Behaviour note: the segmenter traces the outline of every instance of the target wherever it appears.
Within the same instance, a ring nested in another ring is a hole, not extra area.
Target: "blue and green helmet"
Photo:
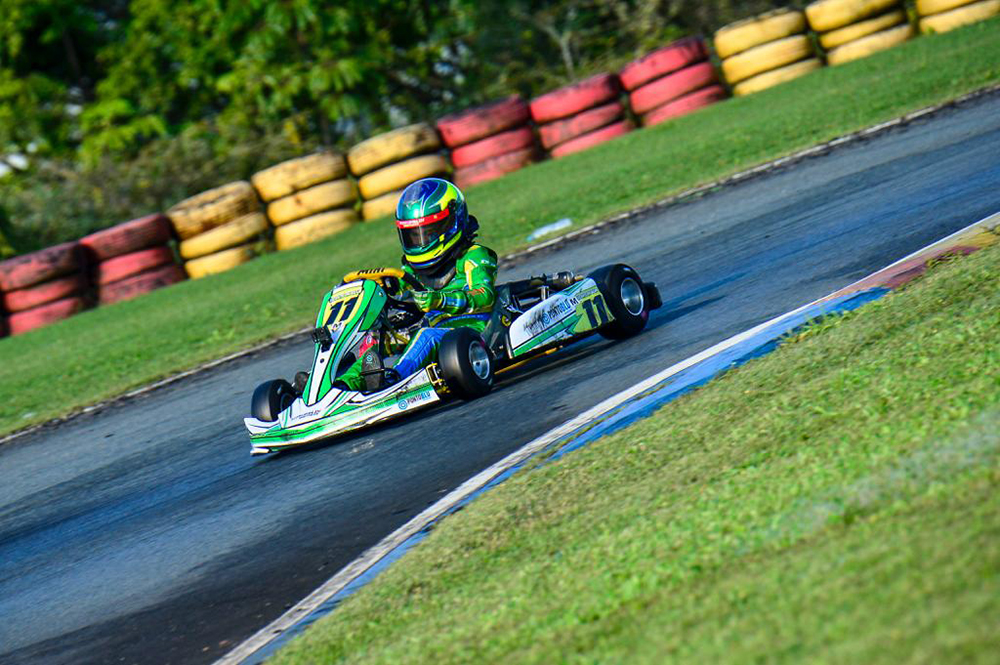
[[[442,264],[470,232],[468,211],[464,195],[455,185],[446,180],[438,178],[425,178],[408,185],[401,195],[396,209],[396,223],[406,262],[414,268],[420,270],[433,270]]]

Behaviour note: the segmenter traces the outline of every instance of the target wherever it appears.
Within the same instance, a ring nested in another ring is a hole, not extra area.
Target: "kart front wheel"
[[[438,361],[442,375],[450,390],[459,398],[468,400],[486,395],[492,390],[494,375],[494,363],[490,352],[481,336],[469,328],[454,328],[443,337],[438,350]]]
[[[251,408],[252,417],[265,422],[273,422],[277,420],[280,413],[291,405],[296,397],[293,387],[285,379],[276,379],[260,384],[253,393]]]
[[[614,320],[600,328],[598,332],[606,338],[618,340],[633,336],[642,331],[648,320],[650,308],[642,280],[634,269],[624,264],[614,264],[599,268],[590,275],[597,285]]]

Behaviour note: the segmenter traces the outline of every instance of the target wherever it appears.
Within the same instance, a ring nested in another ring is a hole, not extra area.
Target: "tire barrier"
[[[242,216],[189,239],[180,242],[178,249],[182,259],[194,259],[250,242],[267,230],[268,226],[267,220],[262,213],[257,212]]]
[[[551,149],[551,157],[558,158],[585,150],[631,131],[634,127],[631,121],[623,120],[573,139]]]
[[[175,263],[170,263],[102,285],[99,289],[99,305],[107,305],[132,299],[160,288],[186,280],[187,276],[185,270]]]
[[[845,27],[897,7],[901,4],[900,0],[818,0],[805,7],[805,13],[810,27],[818,33],[822,33]]]
[[[490,181],[529,165],[538,159],[538,150],[535,146],[488,159],[472,166],[456,170],[453,177],[454,182],[458,187],[463,188]]]
[[[336,208],[353,208],[358,198],[357,188],[351,180],[341,179],[312,186],[268,203],[267,208],[267,216],[275,226],[278,226]]]
[[[959,2],[944,0],[918,0],[917,11],[920,16],[919,23],[919,32],[924,33],[942,33],[966,25],[984,20],[1000,14],[1000,0],[982,0],[974,2]],[[947,6],[954,7],[948,10],[933,12]]]
[[[715,68],[710,62],[705,61],[674,72],[641,87],[631,93],[629,99],[633,112],[640,115],[651,111],[678,98],[700,89],[714,84],[718,81]]]
[[[84,269],[86,260],[79,242],[68,242],[0,262],[0,308],[8,313],[7,328],[10,335],[17,335],[69,317],[85,308],[84,295],[89,284]]]
[[[528,106],[518,94],[495,102],[444,117],[438,120],[436,125],[445,146],[453,149],[515,127],[526,126],[530,119],[530,112]]]
[[[110,295],[127,288],[131,297],[174,283],[155,279],[148,274],[176,264],[173,252],[167,244],[171,237],[169,218],[161,214],[154,214],[111,227],[84,237],[80,242],[89,265],[91,281],[96,291],[96,299],[99,304],[106,304],[129,298]],[[144,290],[136,290],[137,287],[119,284],[122,280],[144,285]],[[184,273],[178,267],[173,272],[183,277]],[[196,236],[187,242],[196,242],[201,236]]]
[[[256,194],[251,184],[245,181],[237,181],[202,193],[182,201],[168,209],[167,214],[179,238],[185,240],[239,217],[259,210],[260,205]]]
[[[358,191],[354,182],[348,178],[348,163],[343,155],[330,152],[321,152],[286,161],[258,172],[251,177],[251,182],[265,204],[267,217],[274,226],[279,228],[295,222],[309,220],[324,213],[333,212],[343,216],[349,213],[356,219],[354,209],[358,200]],[[282,241],[276,243],[278,250],[289,249],[306,243],[305,238],[319,239],[326,236],[321,234],[287,231],[280,234]],[[227,246],[231,247],[243,243],[250,238],[240,237]],[[338,225],[336,232],[346,230],[350,225]],[[299,227],[299,229],[311,228],[315,222]]]
[[[275,241],[277,249],[281,251],[312,243],[344,231],[358,221],[358,216],[354,209],[342,209],[320,213],[279,226],[275,231]]]
[[[644,126],[661,123],[697,110],[726,97],[725,90],[716,84],[718,80],[716,70],[708,60],[708,52],[702,39],[688,37],[656,50],[625,66],[620,73],[623,87],[630,92],[629,101],[633,112],[641,117]],[[750,39],[746,34],[741,37],[738,33],[728,48],[736,48]]]
[[[0,262],[0,289],[6,292],[31,286],[76,272],[80,271],[82,266],[82,256],[78,242],[67,242]]]
[[[802,12],[790,9],[779,9],[730,24],[716,31],[713,40],[715,51],[721,60],[725,59],[754,47],[778,40],[782,38],[804,33],[806,29],[806,19]]]
[[[442,147],[435,129],[425,122],[400,128],[365,140],[350,149],[347,154],[347,160],[351,173],[358,178],[358,187],[362,200],[362,215],[365,220],[375,219],[376,206],[365,206],[364,203],[403,188],[415,180],[425,177],[445,175],[451,170],[448,161],[436,152]]]
[[[837,65],[865,57],[877,52],[896,46],[912,38],[917,32],[907,21],[902,24],[889,29],[877,32],[837,47],[827,53],[827,61],[829,65]]]
[[[715,49],[722,59],[721,68],[726,81],[731,85],[735,95],[740,96],[754,93],[798,77],[818,68],[822,63],[816,59],[814,49],[806,30],[806,16],[801,12],[790,10],[778,10],[726,26],[717,31],[714,38]]]
[[[596,75],[573,85],[558,89],[535,98],[530,104],[531,116],[539,125],[559,119],[568,117],[616,99],[619,94],[619,86],[616,75],[605,73]]]
[[[397,204],[403,190],[399,189],[387,193],[369,200],[363,202],[362,207],[362,219],[365,221],[371,221],[395,214]]]
[[[642,116],[642,126],[652,126],[689,113],[726,99],[728,95],[725,89],[720,85],[710,85],[695,92],[683,96],[665,104]]]
[[[167,213],[180,240],[179,249],[182,258],[198,262],[195,267],[186,271],[193,278],[221,272],[223,266],[234,267],[246,261],[234,262],[231,257],[244,255],[238,252],[229,254],[230,249],[247,242],[267,230],[267,223],[260,211],[260,203],[255,189],[249,181],[237,181],[197,195],[172,206]],[[210,258],[217,253],[226,255],[214,261]]]
[[[486,105],[439,119],[436,124],[446,146],[451,149],[451,161],[456,170],[453,177],[457,185],[460,180],[466,187],[493,179],[531,163],[537,154],[535,135],[530,126],[530,110],[528,104],[519,96],[513,96]],[[507,156],[530,154],[530,159],[526,160]],[[507,165],[511,168],[495,168],[497,164]],[[385,210],[387,205],[379,205],[378,210]]]
[[[185,270],[191,279],[198,279],[210,275],[227,271],[253,259],[255,255],[252,244],[249,244],[233,248],[187,261],[184,265]]]
[[[256,173],[251,178],[251,183],[263,201],[270,202],[322,183],[339,180],[347,177],[347,163],[342,155],[329,152],[320,152],[314,154],[285,161]]]
[[[553,157],[564,156],[593,146],[632,130],[632,122],[622,120],[625,110],[618,98],[622,92],[616,74],[605,73],[594,76],[577,83],[537,97],[530,104],[531,113],[538,125],[538,131],[545,147]],[[652,66],[639,70],[639,74],[648,74]],[[633,75],[633,80],[641,77]],[[471,173],[464,177],[472,177]]]
[[[85,309],[85,302],[81,296],[72,296],[41,305],[37,307],[11,314],[8,318],[7,324],[10,336],[20,334],[63,320]]]
[[[83,246],[87,261],[93,265],[115,257],[156,246],[165,246],[171,239],[170,223],[165,215],[157,213],[117,225],[91,234],[81,239],[79,243]]]
[[[836,65],[859,59],[899,44],[911,38],[914,32],[908,21],[901,0],[819,0],[808,5],[805,10],[810,27],[818,33],[819,43],[827,51],[826,64]]]

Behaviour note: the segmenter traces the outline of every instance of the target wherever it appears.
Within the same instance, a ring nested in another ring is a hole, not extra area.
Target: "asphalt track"
[[[1000,98],[994,95],[956,109],[578,241],[507,270],[501,278],[569,268],[584,271],[607,262],[626,261],[660,284],[665,303],[642,336],[616,344],[594,339],[519,372],[482,401],[443,407],[346,439],[279,456],[252,459],[241,421],[255,383],[305,367],[311,354],[305,342],[288,344],[194,377],[118,407],[21,438],[0,448],[0,663],[209,663],[285,610],[369,546],[472,475],[533,438],[630,385],[729,336],[835,290],[1000,208]]]

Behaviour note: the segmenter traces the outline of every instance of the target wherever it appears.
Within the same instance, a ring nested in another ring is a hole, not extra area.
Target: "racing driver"
[[[392,368],[380,373],[381,380],[373,384],[364,378],[382,367],[368,367],[373,354],[365,354],[337,379],[345,388],[374,390],[383,388],[413,374],[436,360],[438,346],[449,329],[465,326],[481,334],[488,323],[496,297],[494,286],[497,272],[497,256],[494,251],[474,242],[479,226],[476,217],[469,215],[464,195],[453,183],[439,178],[425,178],[411,184],[401,193],[396,212],[396,225],[403,251],[401,268],[425,288],[416,290],[402,282],[401,300],[410,301],[426,313],[421,327],[411,336],[401,336],[385,350],[390,354],[402,352]]]

